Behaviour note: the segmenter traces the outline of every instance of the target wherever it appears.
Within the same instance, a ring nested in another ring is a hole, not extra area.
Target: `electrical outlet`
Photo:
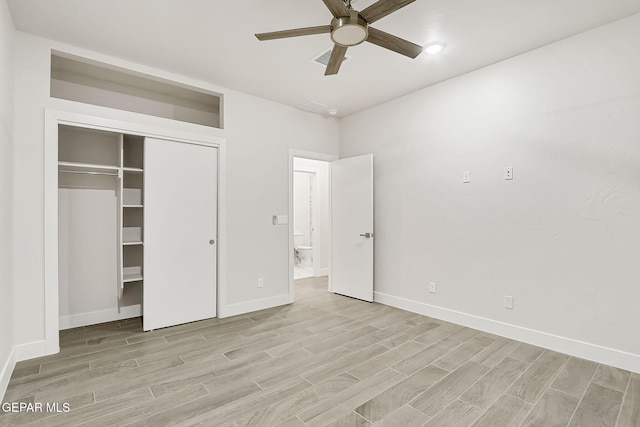
[[[504,180],[512,180],[513,178],[513,167],[508,166],[510,167],[504,167]]]
[[[433,294],[437,293],[436,292],[436,283],[434,282],[429,282],[429,292]]]
[[[504,296],[504,307],[508,309],[513,309],[513,297],[511,296]]]
[[[470,181],[470,171],[464,171],[463,174],[463,183],[469,183]]]
[[[263,278],[258,278],[257,283],[257,287],[259,288],[263,288],[264,284]]]

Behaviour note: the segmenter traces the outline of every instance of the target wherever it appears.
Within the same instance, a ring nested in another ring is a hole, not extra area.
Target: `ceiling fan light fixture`
[[[446,46],[445,42],[441,42],[437,41],[439,42],[433,42],[428,44],[424,46],[423,51],[428,54],[433,55],[437,54],[438,53],[443,50]]]
[[[360,44],[366,40],[368,36],[368,25],[366,21],[358,15],[358,16],[343,17],[333,18],[331,25],[331,38],[334,43],[346,47],[350,47]]]
[[[423,47],[417,44],[369,26],[369,25],[388,15],[397,11],[414,2],[416,0],[377,0],[360,12],[352,8],[352,3],[357,0],[322,0],[333,17],[329,25],[324,25],[261,33],[255,34],[256,38],[262,41],[329,33],[334,45],[327,63],[324,75],[329,76],[337,74],[345,57],[348,48],[358,45],[366,41],[370,43],[405,56],[414,59],[423,52]]]

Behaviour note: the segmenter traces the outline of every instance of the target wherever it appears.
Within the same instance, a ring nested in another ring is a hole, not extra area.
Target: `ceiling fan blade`
[[[347,51],[347,47],[340,46],[336,44],[333,48],[329,61],[326,68],[325,75],[332,75],[337,74],[344,59],[344,57]]]
[[[415,1],[416,0],[380,0],[360,12],[360,15],[370,24],[390,14]]]
[[[349,10],[343,2],[342,0],[323,0],[325,4],[334,17],[346,17],[350,16]]]
[[[415,58],[424,50],[421,46],[393,35],[371,27],[368,28],[368,37],[366,41],[406,56],[411,58]]]
[[[295,29],[286,30],[264,33],[255,34],[256,37],[261,41],[277,39],[310,35],[318,34],[331,33],[331,25],[324,25],[326,26],[321,26],[301,28]]]

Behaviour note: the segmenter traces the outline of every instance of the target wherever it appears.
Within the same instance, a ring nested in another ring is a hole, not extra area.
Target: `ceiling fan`
[[[334,46],[324,75],[337,75],[348,47],[354,46],[366,41],[406,56],[412,58],[416,57],[424,50],[421,46],[393,35],[371,27],[369,25],[411,3],[416,0],[380,0],[360,12],[354,10],[351,6],[351,0],[323,0],[325,4],[334,17],[329,25],[301,28],[256,34],[257,38],[261,41],[318,34],[330,33]]]

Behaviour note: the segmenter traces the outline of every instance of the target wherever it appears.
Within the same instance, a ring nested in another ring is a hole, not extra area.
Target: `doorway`
[[[329,183],[328,172],[329,164],[322,161],[294,158],[293,198],[294,280],[312,277],[328,276],[329,248]]]
[[[296,245],[305,246],[312,257],[311,264],[314,272],[312,277],[327,277],[326,284],[328,291],[372,302],[374,297],[373,282],[373,230],[373,154],[364,154],[339,160],[334,156],[289,149],[289,207],[288,211],[289,263],[289,303],[295,302],[295,284],[294,271],[297,261],[302,265],[303,259],[299,246],[296,252]],[[327,183],[326,204],[327,208],[326,261],[323,265],[321,252],[315,248],[322,246],[322,238],[312,233],[309,238],[310,245],[305,245],[304,232],[299,224],[295,230],[294,203],[294,180],[295,172],[315,173],[315,179],[308,177],[300,187],[313,188],[316,195],[307,197],[312,200],[303,202],[313,207],[313,228],[317,229],[320,222],[316,209],[323,198],[317,195],[317,187],[322,183]],[[325,164],[327,179],[320,179],[318,169],[304,169],[301,164],[314,165]]]
[[[290,150],[289,157],[289,202],[289,292],[292,303],[294,299],[294,287],[297,280],[299,285],[308,279],[327,277],[330,289],[330,162],[338,158],[336,156]]]
[[[318,218],[314,218],[314,202],[318,202],[315,198],[314,192],[316,185],[317,176],[315,172],[310,172],[297,170],[296,163],[301,159],[294,159],[293,205],[294,205],[293,215],[294,227],[294,280],[314,277],[314,264],[318,265],[320,260],[313,254],[316,229],[314,226],[314,219],[317,223]]]

